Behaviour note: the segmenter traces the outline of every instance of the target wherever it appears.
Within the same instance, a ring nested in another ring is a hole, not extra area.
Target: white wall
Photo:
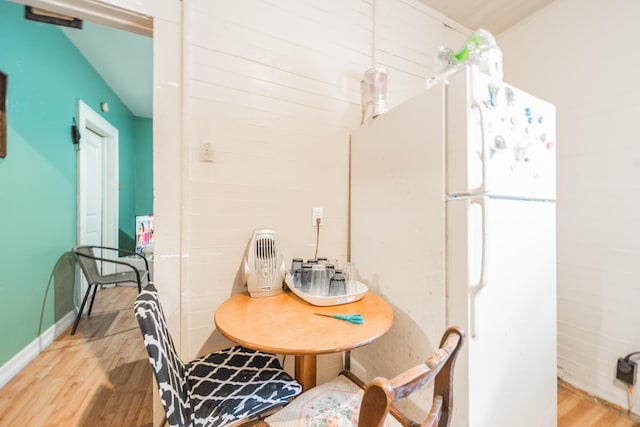
[[[640,221],[640,141],[637,130],[640,113],[640,89],[638,43],[640,39],[640,3],[636,0],[559,0],[540,13],[499,36],[498,42],[504,53],[505,79],[557,105],[558,135],[558,371],[561,378],[582,389],[624,408],[629,407],[626,387],[614,378],[617,358],[640,349]],[[636,393],[634,403],[636,414],[640,405],[640,396]]]
[[[315,229],[311,224],[312,207],[324,207],[324,224],[321,228],[319,254],[345,261],[348,255],[349,134],[360,122],[360,81],[364,71],[372,65],[372,2],[359,0],[293,1],[268,2],[257,0],[223,1],[185,0],[185,140],[186,158],[184,227],[185,249],[185,300],[183,320],[187,322],[187,355],[191,356],[226,344],[217,332],[212,335],[214,313],[218,305],[236,291],[241,289],[239,267],[253,229],[263,227],[276,229],[287,264],[292,257],[313,258],[315,243]],[[424,86],[425,78],[434,74],[434,57],[440,44],[455,40],[454,47],[459,46],[464,37],[445,27],[437,14],[414,0],[377,0],[376,5],[375,43],[377,63],[389,67],[389,105],[394,105],[418,93]],[[319,361],[320,381],[341,368],[339,358],[324,355]],[[214,148],[214,163],[203,163],[198,160],[200,143],[210,143]]]
[[[176,346],[185,360],[228,343],[214,330],[213,315],[220,302],[241,289],[239,267],[253,228],[270,227],[277,230],[287,262],[294,256],[312,258],[315,246],[315,231],[311,224],[311,207],[325,208],[319,254],[346,260],[348,256],[348,203],[349,133],[360,124],[360,81],[364,71],[372,65],[372,50],[378,64],[389,68],[388,103],[391,107],[418,93],[435,70],[434,56],[440,43],[457,49],[470,31],[414,0],[372,0],[285,1],[129,0],[31,0],[46,8],[149,35],[149,16],[153,21],[154,57],[154,208],[156,232],[154,277]],[[320,359],[321,377],[341,368],[339,357]],[[212,144],[214,163],[199,162],[198,155],[201,143]]]

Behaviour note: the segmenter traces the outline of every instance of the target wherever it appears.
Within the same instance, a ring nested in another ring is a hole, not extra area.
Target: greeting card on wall
[[[153,236],[154,230],[153,219],[153,215],[142,215],[135,217],[136,225],[136,252],[144,254],[146,256],[150,256],[153,252]]]

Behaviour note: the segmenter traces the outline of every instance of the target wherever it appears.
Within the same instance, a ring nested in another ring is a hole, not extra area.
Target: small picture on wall
[[[7,86],[8,76],[0,70],[0,158],[6,157],[7,151]]]

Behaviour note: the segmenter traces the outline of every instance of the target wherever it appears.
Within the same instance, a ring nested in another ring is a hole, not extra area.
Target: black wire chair
[[[93,292],[87,315],[91,314],[98,286],[125,283],[136,283],[138,288],[138,292],[141,292],[143,282],[147,277],[149,282],[151,282],[151,278],[148,261],[145,256],[137,252],[104,246],[87,245],[75,246],[72,250],[75,255],[79,265],[87,282],[87,289],[81,304],[72,330],[71,335],[75,334],[87,300],[92,290]],[[144,262],[145,266],[145,271],[136,267],[131,263],[122,260],[121,255],[124,255],[141,258]],[[123,270],[117,272],[102,274],[102,267],[108,263],[123,266]],[[95,255],[98,250],[100,255]]]

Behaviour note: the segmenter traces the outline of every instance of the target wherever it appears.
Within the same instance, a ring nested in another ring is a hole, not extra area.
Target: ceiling
[[[152,38],[96,24],[85,20],[83,30],[62,28],[66,35],[101,75],[135,116],[148,118],[152,118],[153,69]],[[452,20],[472,30],[483,28],[496,36],[554,1],[553,0],[419,0],[424,4],[438,11]]]
[[[487,30],[496,36],[556,0],[419,0],[423,3],[459,23],[472,30],[480,28]]]
[[[153,47],[151,38],[141,35],[108,27],[84,20],[82,30],[61,27],[63,31],[72,42],[135,116],[147,118],[152,118],[153,70]]]

